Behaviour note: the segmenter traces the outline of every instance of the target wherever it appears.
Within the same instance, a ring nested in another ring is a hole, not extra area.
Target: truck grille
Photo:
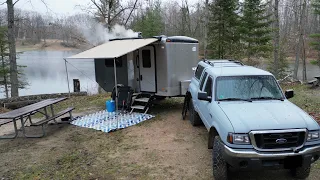
[[[281,132],[279,131],[275,132],[269,131],[270,132],[260,133],[255,133],[253,134],[254,140],[253,146],[257,146],[255,148],[262,150],[271,150],[288,149],[300,147],[304,144],[305,141],[306,131]]]

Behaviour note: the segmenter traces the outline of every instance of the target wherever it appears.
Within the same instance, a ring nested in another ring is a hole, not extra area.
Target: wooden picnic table
[[[20,118],[21,123],[21,127],[23,134],[26,138],[42,137],[45,135],[44,124],[48,123],[48,122],[53,120],[57,123],[55,119],[67,113],[70,113],[70,119],[72,119],[72,115],[71,113],[74,108],[69,108],[63,111],[56,114],[54,112],[53,105],[58,103],[67,99],[68,98],[57,98],[53,99],[47,99],[34,104],[29,105],[6,113],[0,114],[0,126],[8,123],[13,122],[14,126],[15,134],[12,136],[1,136],[0,139],[12,139],[17,137],[18,135],[17,122]],[[29,119],[30,124],[36,126],[42,126],[42,130],[43,134],[39,136],[28,136],[25,132],[25,124]],[[42,113],[46,118],[36,123],[32,123],[31,116],[37,113]],[[49,115],[47,108],[50,107],[51,112]]]

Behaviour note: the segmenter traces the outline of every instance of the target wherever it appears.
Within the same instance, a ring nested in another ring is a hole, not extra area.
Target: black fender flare
[[[209,134],[208,141],[208,149],[212,149],[213,147],[213,141],[215,137],[215,136],[219,136],[219,134],[214,126],[212,126],[209,131],[209,132],[208,136]]]

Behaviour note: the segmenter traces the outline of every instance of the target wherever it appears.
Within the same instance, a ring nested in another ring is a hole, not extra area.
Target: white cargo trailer
[[[184,96],[194,72],[196,66],[198,62],[199,46],[198,40],[189,37],[181,36],[174,36],[170,37],[162,36],[155,36],[157,37],[143,39],[143,38],[120,39],[116,39],[68,58],[66,59],[94,59],[96,79],[97,83],[107,92],[111,92],[115,84],[122,84],[130,86],[137,92],[149,93],[159,97],[171,97]]]

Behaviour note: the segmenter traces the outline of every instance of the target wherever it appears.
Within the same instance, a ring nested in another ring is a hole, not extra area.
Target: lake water
[[[66,51],[28,51],[18,55],[20,56],[16,63],[27,66],[26,68],[23,68],[24,73],[29,85],[26,89],[19,90],[19,96],[28,95],[58,93],[68,93],[68,88],[67,77],[65,67],[65,63],[63,58],[71,56],[78,52]],[[69,63],[67,63],[69,78],[71,92],[73,92],[73,79],[80,79],[81,91],[86,91],[91,94],[94,94],[98,92],[98,85],[95,81],[95,73],[94,64],[93,60],[68,60]],[[4,97],[3,92],[0,97]]]
[[[67,75],[66,77],[65,64],[63,58],[71,56],[78,52],[66,51],[28,51],[19,55],[19,59],[17,61],[18,64],[28,66],[24,69],[24,73],[29,85],[26,89],[19,90],[19,96],[28,95],[56,93],[68,93]],[[68,60],[68,69],[70,88],[71,92],[73,92],[73,79],[79,79],[81,86],[81,91],[86,91],[90,94],[94,94],[98,93],[98,85],[95,81],[95,73],[94,64],[93,60]],[[309,80],[316,76],[320,74],[320,69],[318,66],[307,64],[307,75]],[[302,76],[302,65],[300,65],[299,74],[300,80]],[[4,98],[4,93],[0,93],[0,98]],[[293,63],[288,66],[293,70]]]
[[[319,76],[320,74],[320,70],[319,66],[310,64],[309,62],[307,65],[306,63],[307,76],[307,80],[311,80],[314,79],[315,76]],[[302,79],[302,69],[303,65],[301,64],[299,66],[298,73],[298,77],[301,81]],[[287,68],[289,68],[288,70],[293,72],[294,68],[294,63],[292,62],[290,62],[288,66],[290,66]],[[258,66],[263,69],[267,69],[267,65],[265,64]]]

